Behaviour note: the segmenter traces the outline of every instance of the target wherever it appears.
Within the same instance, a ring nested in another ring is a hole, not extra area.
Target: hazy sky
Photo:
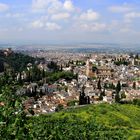
[[[105,42],[112,43],[140,43],[140,1],[138,0],[0,0],[0,43],[5,42],[9,43],[14,42],[25,43],[23,42],[38,43],[62,43],[85,42],[92,42],[101,43]]]

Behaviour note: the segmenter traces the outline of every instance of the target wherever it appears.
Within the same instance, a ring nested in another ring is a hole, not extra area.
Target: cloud
[[[119,6],[113,6],[109,7],[109,10],[114,13],[123,13],[128,12],[132,10],[133,10],[133,8],[129,6],[124,4],[125,5]]]
[[[132,22],[132,20],[136,18],[140,18],[140,12],[128,12],[130,13],[126,13],[124,16],[124,21],[127,22]]]
[[[32,28],[40,28],[44,27],[44,23],[42,21],[38,20],[37,20],[31,23],[31,25]]]
[[[107,26],[105,25],[107,24],[101,23],[89,23],[91,24],[87,23],[83,23],[85,24],[81,24],[80,27],[82,30],[93,32],[94,31],[101,31],[105,30]]]
[[[6,4],[0,3],[0,12],[3,12],[8,10],[9,8],[10,7]]]
[[[100,32],[104,31],[108,29],[107,25],[105,23],[95,22],[91,23],[87,22],[83,23],[77,23],[72,27],[79,30],[78,31],[94,32]]]
[[[52,30],[50,31],[56,30],[60,30],[61,28],[62,27],[57,24],[53,22],[47,22],[45,26],[46,28],[46,30]]]
[[[75,12],[73,12],[75,8],[71,0],[66,0],[62,2],[61,0],[32,0],[32,11],[41,13],[43,15],[37,19],[38,20],[32,22],[31,24],[30,22],[30,27],[35,28],[42,28],[48,30],[59,30],[62,28],[58,23],[52,22],[55,21],[61,20],[62,21],[71,17],[72,12],[73,13]]]
[[[55,0],[32,0],[32,9],[34,12],[43,11],[44,11],[49,4],[53,1]]]
[[[49,7],[46,7],[47,12],[50,14],[58,13],[59,12],[63,11],[63,3],[62,2],[58,0],[53,0],[55,1],[51,0],[53,1],[50,3],[51,4],[47,6]]]
[[[40,20],[33,21],[30,25],[31,28],[36,29],[41,29],[53,31],[54,30],[60,30],[61,28],[61,26],[56,23],[52,22],[49,22],[44,20],[44,21],[40,19]]]
[[[122,33],[130,33],[134,32],[131,28],[125,27],[126,28],[121,28],[120,31]]]
[[[53,13],[53,14],[61,11],[61,12],[63,11],[72,12],[75,8],[71,0],[66,0],[63,2],[59,0],[32,0],[32,11],[37,12],[44,12]]]
[[[125,18],[131,19],[134,18],[139,18],[140,16],[140,12],[129,12],[131,13],[127,13],[125,16]]]
[[[6,16],[8,18],[20,18],[24,16],[25,15],[21,13],[17,13],[11,14],[13,13],[7,13]]]
[[[66,19],[70,17],[70,14],[68,13],[60,13],[52,15],[51,19],[54,20],[62,20]]]
[[[24,37],[21,39],[31,38],[36,41],[37,39],[40,40],[44,39],[46,42],[46,38],[52,40],[59,40],[60,37],[65,41],[74,40],[78,40],[85,39],[93,41],[93,35],[95,40],[101,38],[98,40],[108,40],[112,42],[112,40],[123,40],[123,37],[127,39],[130,34],[134,39],[137,38],[137,43],[139,40],[138,36],[132,36],[132,31],[139,33],[140,31],[138,22],[140,21],[140,12],[139,5],[131,2],[123,4],[123,2],[111,2],[108,0],[94,0],[94,3],[90,0],[80,3],[82,1],[68,0],[31,0],[31,3],[22,2],[18,6],[15,1],[12,4],[12,9],[8,10],[10,5],[2,4],[0,2],[0,13],[7,10],[9,11],[0,14],[1,19],[0,23],[3,33],[1,33],[1,38],[5,38],[5,40],[9,38],[18,38],[23,35]],[[102,5],[104,5],[104,8],[101,8]],[[113,14],[117,12],[119,14]],[[34,36],[38,36],[35,39]],[[128,40],[131,40],[130,36]],[[98,11],[93,8],[95,7]],[[29,3],[31,4],[29,8]],[[130,21],[136,20],[133,22]],[[114,5],[110,5],[111,3]],[[126,23],[130,22],[132,23]],[[87,4],[85,5],[82,4]]]
[[[99,13],[96,12],[91,9],[87,10],[87,12],[81,14],[80,17],[81,20],[92,21],[99,19],[100,16]]]
[[[119,21],[121,20],[112,20],[108,26],[108,31],[112,34],[121,34],[119,35],[124,34],[126,34],[127,37],[127,34],[131,34],[135,32],[134,30],[135,30],[132,25],[133,24],[127,23],[126,22],[122,20],[122,22]]]
[[[48,13],[52,13],[65,12],[73,12],[75,8],[71,0],[66,0],[63,2],[62,2],[59,0],[52,0],[51,2],[46,8],[48,12]]]
[[[74,10],[74,6],[71,0],[66,0],[63,5],[64,6],[64,10],[65,9],[68,11],[73,11]]]

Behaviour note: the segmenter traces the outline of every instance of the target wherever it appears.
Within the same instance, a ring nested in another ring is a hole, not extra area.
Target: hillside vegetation
[[[88,140],[92,139],[99,140],[130,139],[140,139],[140,109],[138,106],[130,105],[121,105],[117,104],[111,105],[105,104],[102,104],[98,105],[90,105],[88,106],[75,109],[71,109],[50,115],[42,115],[38,117],[34,117],[28,118],[28,128],[30,137],[38,139],[46,139],[50,140],[54,139],[59,140],[67,140],[71,139],[78,140],[80,139],[84,140]]]
[[[48,115],[33,116],[27,117],[25,113],[21,103],[25,99],[22,99],[14,95],[15,90],[14,86],[6,86],[2,88],[2,92],[0,95],[0,139],[3,140],[44,140],[102,140],[140,140],[140,108],[138,105],[126,104],[122,105],[120,104],[116,104],[108,105],[110,104],[89,105],[77,108],[73,108],[65,110],[63,110],[60,112]]]
[[[26,67],[28,63],[32,63],[33,65],[37,60],[38,62],[42,59],[38,58],[34,58],[30,56],[20,53],[12,53],[11,55],[7,56],[0,54],[0,67],[1,65],[0,71],[3,71],[1,70],[2,68],[2,64],[4,63],[8,64],[10,68],[12,68],[16,71],[21,71],[25,70]]]

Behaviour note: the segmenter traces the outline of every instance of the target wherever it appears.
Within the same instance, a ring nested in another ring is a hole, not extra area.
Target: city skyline
[[[15,0],[11,1],[5,0],[0,0],[0,42],[9,43],[32,43],[36,44],[43,43],[43,44],[52,43],[60,44],[62,43],[83,42],[87,43],[92,42],[98,42],[105,43],[103,42],[118,43],[140,43],[139,40],[140,31],[139,27],[140,19],[140,12],[139,8],[140,6],[140,2],[133,0],[111,0],[113,1],[105,0],[88,0],[84,1],[74,0],[20,0],[22,1]]]

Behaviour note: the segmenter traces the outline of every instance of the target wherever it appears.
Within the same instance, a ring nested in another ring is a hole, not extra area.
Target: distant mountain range
[[[6,48],[10,48],[9,47],[14,49],[15,50],[22,50],[26,51],[26,50],[30,51],[39,50],[59,50],[59,51],[63,50],[75,52],[119,52],[117,53],[124,52],[129,53],[131,52],[136,53],[140,53],[140,44],[124,44],[102,43],[78,43],[74,44],[56,44],[40,45],[21,45],[5,44],[0,44],[0,48],[2,49]]]

